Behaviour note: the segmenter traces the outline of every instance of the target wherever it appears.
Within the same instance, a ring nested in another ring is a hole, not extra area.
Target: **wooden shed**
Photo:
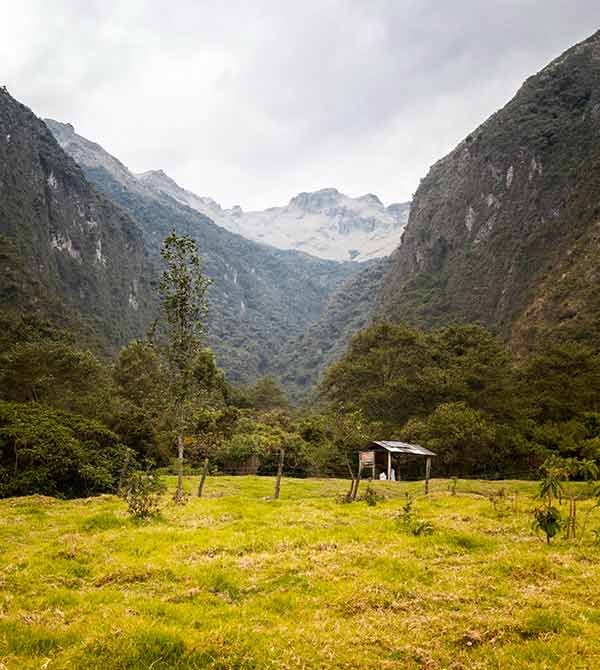
[[[375,441],[368,444],[359,454],[359,474],[363,469],[370,468],[374,480],[380,473],[385,472],[387,480],[400,479],[400,466],[402,457],[410,456],[415,457],[421,457],[425,459],[425,478],[427,490],[431,469],[431,460],[436,454],[422,446],[398,441]]]

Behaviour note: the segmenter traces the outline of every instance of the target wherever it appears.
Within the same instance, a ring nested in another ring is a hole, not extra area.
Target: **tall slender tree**
[[[184,501],[183,485],[184,435],[188,405],[198,385],[197,361],[203,357],[202,339],[204,334],[207,311],[206,293],[211,281],[203,275],[201,262],[195,241],[188,236],[179,236],[173,231],[164,241],[161,253],[165,267],[159,286],[162,305],[164,310],[165,351],[172,382],[171,398],[173,407],[177,437],[178,480],[175,501],[180,502]]]

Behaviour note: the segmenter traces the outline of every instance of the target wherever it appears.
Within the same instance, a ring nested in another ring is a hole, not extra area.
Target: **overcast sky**
[[[600,0],[244,0],[52,0],[4,1],[0,25],[0,82],[39,115],[73,123],[78,133],[97,141],[136,172],[162,168],[185,187],[218,200],[224,207],[240,203],[246,210],[283,204],[298,192],[333,186],[353,196],[373,192],[386,203],[409,199],[430,165],[512,97],[522,81],[570,46],[600,29]]]

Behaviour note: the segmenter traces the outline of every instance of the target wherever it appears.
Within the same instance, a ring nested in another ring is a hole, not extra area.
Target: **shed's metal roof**
[[[390,452],[426,456],[435,456],[435,453],[421,446],[397,441],[374,441],[372,444],[383,448]]]

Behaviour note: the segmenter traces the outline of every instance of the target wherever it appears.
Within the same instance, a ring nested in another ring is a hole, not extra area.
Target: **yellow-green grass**
[[[434,480],[430,497],[417,499],[416,515],[434,524],[432,535],[413,537],[398,521],[406,491],[422,493],[422,483],[376,482],[375,489],[387,497],[374,507],[336,502],[349,483],[338,480],[283,480],[281,500],[270,500],[273,479],[249,477],[209,478],[204,499],[193,498],[182,508],[165,497],[161,518],[141,525],[128,518],[123,500],[110,496],[70,501],[31,497],[0,501],[0,669],[90,670],[303,668],[548,669],[600,668],[600,551],[590,530],[600,525],[600,514],[592,513],[582,542],[560,538],[548,547],[530,530],[535,483],[458,482],[458,496],[450,495],[448,481]],[[510,495],[497,510],[486,496],[503,486]],[[189,477],[185,484],[193,491],[198,479]],[[591,503],[580,503],[580,520]]]

